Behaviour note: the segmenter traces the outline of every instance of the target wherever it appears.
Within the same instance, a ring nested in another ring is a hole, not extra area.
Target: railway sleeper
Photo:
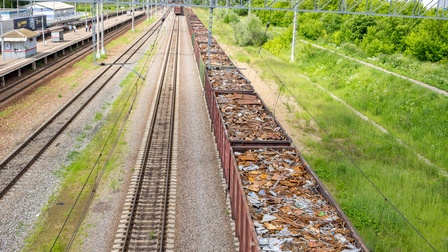
[[[132,251],[145,251],[143,252],[150,251],[156,251],[158,250],[158,246],[157,244],[153,245],[150,245],[144,246],[140,244],[139,244],[137,248],[133,248],[130,246],[129,250]]]
[[[151,228],[147,227],[143,228],[145,229],[136,230],[134,226],[134,228],[131,234],[131,238],[137,239],[148,238],[151,236],[158,237],[159,235],[159,233],[158,232],[154,232],[154,227]]]
[[[158,245],[158,239],[149,239],[149,230],[148,233],[145,235],[136,237],[131,234],[131,235],[129,238],[129,247],[131,248],[133,244],[139,244],[139,247],[137,248],[142,248],[142,245],[147,244],[147,246],[151,246]],[[156,238],[155,236],[154,238]]]
[[[153,224],[157,224],[161,222],[162,216],[161,211],[152,211],[150,212],[140,213],[136,213],[135,217],[135,221],[134,221],[136,225],[140,226],[142,223],[146,225]]]

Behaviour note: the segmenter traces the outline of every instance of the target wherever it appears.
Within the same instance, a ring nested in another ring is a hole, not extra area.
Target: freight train
[[[174,7],[174,11],[175,15],[184,15],[184,6],[175,5],[177,6]],[[183,4],[183,0],[178,0],[177,3],[179,4]]]
[[[304,159],[299,150],[293,146],[291,139],[246,78],[214,39],[209,50],[207,29],[190,9],[185,9],[190,33],[210,118],[225,180],[227,184],[227,193],[231,200],[232,217],[235,221],[235,233],[239,240],[240,252],[253,251],[318,251],[341,251],[345,249],[352,251],[368,251],[367,247],[349,220],[325,187]]]

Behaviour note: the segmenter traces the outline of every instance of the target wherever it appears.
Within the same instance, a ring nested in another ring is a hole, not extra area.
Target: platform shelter
[[[37,49],[36,38],[38,35],[38,33],[22,28],[23,29],[14,30],[6,33],[2,36],[4,41],[4,49],[5,59],[14,59],[27,58],[32,56],[37,53]]]

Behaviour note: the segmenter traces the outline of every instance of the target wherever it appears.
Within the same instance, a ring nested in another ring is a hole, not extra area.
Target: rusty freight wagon
[[[235,221],[236,227],[236,233],[240,242],[240,251],[369,251],[366,246],[349,220],[295,147],[282,148],[275,147],[257,148],[233,147],[230,165],[229,193],[232,206],[232,217]]]
[[[268,109],[264,103],[256,93],[249,94],[245,93],[223,93],[215,92],[216,100],[215,105],[210,108],[214,110],[212,119],[215,138],[220,156],[224,174],[227,182],[229,182],[229,166],[232,146],[291,146],[292,141],[281,125]]]
[[[206,75],[204,79],[204,93],[211,120],[213,120],[215,111],[217,111],[212,107],[216,106],[216,99],[215,92],[223,93],[236,93],[234,92],[251,94],[255,92],[253,87],[248,79],[236,68],[212,68],[210,69],[206,69]]]

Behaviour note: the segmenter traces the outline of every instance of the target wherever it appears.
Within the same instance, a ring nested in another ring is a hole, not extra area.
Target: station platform
[[[87,43],[91,43],[92,39],[92,30],[86,32],[85,25],[82,27],[78,27],[76,32],[65,31],[63,35],[64,40],[59,42],[51,42],[51,36],[46,35],[45,42],[41,40],[37,42],[37,54],[29,58],[17,59],[9,59],[3,60],[0,55],[0,87],[7,85],[6,80],[8,75],[14,75],[20,77],[23,68],[29,68],[36,69],[36,65],[39,61],[47,65],[47,57],[56,57],[59,55],[64,55],[66,50],[70,50],[74,47]],[[126,14],[104,19],[104,32],[105,34],[121,26],[132,22],[132,16],[128,15]],[[145,11],[135,11],[134,19],[143,18],[145,17]]]

